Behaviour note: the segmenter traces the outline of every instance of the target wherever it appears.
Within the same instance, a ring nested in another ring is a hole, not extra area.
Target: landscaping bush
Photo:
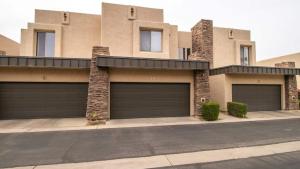
[[[213,121],[218,120],[219,114],[219,104],[214,102],[207,102],[209,103],[204,103],[202,106],[202,115],[205,120],[209,121]]]
[[[243,118],[245,118],[247,113],[247,105],[243,103],[235,102],[228,102],[227,105],[228,113],[233,116]]]

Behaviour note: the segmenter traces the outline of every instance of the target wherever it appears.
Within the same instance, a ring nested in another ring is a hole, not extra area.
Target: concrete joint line
[[[56,164],[50,165],[43,165],[33,167],[36,169],[63,169],[67,168],[80,169],[126,169],[130,168],[131,169],[156,168],[177,165],[182,165],[198,163],[204,163],[220,161],[253,157],[265,156],[270,155],[291,152],[296,151],[300,151],[300,141],[292,141],[294,142],[289,142],[274,144],[257,146],[247,147],[243,147],[224,149],[203,151],[177,154],[160,155],[145,157],[129,158],[110,160],[89,162],[77,163]],[[25,167],[21,167],[20,169]]]

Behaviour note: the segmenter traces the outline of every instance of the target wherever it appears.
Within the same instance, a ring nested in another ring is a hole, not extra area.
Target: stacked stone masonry
[[[212,68],[213,62],[213,22],[210,20],[202,20],[196,24],[192,29],[192,54],[190,57],[191,60],[200,60],[209,61],[210,65],[211,69]]]
[[[200,115],[201,114],[201,110],[202,104],[206,102],[210,99],[209,80],[209,71],[207,70],[197,70],[195,71],[194,72],[194,111],[196,116]]]
[[[93,52],[91,62],[90,70],[89,85],[88,92],[87,111],[86,115],[88,121],[100,121],[105,122],[109,117],[108,109],[109,105],[108,106],[109,90],[109,79],[108,68],[98,68],[96,64],[96,59],[98,56],[105,55],[110,55],[109,52],[109,48],[107,47],[102,47],[96,46],[98,47],[93,47]]]
[[[211,66],[213,62],[213,22],[210,20],[202,20],[196,24],[192,29],[192,52],[193,52],[189,57],[190,60],[198,60],[207,61],[211,64],[209,65]],[[201,114],[201,110],[202,104],[210,100],[209,79],[209,72],[208,70],[204,71],[196,70],[198,71],[194,71],[194,114],[197,116]]]
[[[298,110],[299,108],[298,98],[297,83],[296,76],[294,75],[285,75],[284,79],[285,81],[285,108],[288,110]],[[276,67],[287,68],[295,68],[295,62],[281,62],[283,63],[279,63],[275,64]]]

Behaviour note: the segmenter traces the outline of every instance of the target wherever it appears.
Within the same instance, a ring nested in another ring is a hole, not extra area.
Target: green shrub
[[[202,115],[205,120],[209,121],[213,121],[218,120],[219,112],[219,104],[214,102],[207,102],[209,103],[204,103],[202,106]]]
[[[247,105],[243,103],[235,102],[228,102],[227,105],[228,113],[233,116],[243,118],[245,118],[247,113]]]

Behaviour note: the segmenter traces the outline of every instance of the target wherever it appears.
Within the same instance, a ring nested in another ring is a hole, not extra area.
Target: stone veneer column
[[[285,106],[286,110],[298,110],[299,108],[298,97],[297,84],[296,75],[286,75],[284,76],[285,82]],[[275,64],[275,67],[288,68],[295,68],[295,62],[281,62],[283,63],[279,63]]]
[[[110,55],[108,47],[95,46],[94,48],[93,46],[92,57],[90,67],[89,85],[88,90],[87,112],[86,113],[87,120],[92,123],[92,120],[97,120],[98,122],[105,123],[106,120],[109,119],[108,113],[109,83],[109,79],[108,68],[101,68],[97,67],[96,62],[96,60],[97,56],[106,55],[104,56]]]
[[[189,57],[189,60],[196,60],[207,61],[210,63],[210,67],[213,63],[213,22],[210,20],[202,20],[196,24],[192,29],[192,53]],[[197,116],[201,114],[201,110],[202,104],[210,100],[209,77],[209,70],[198,70],[194,71],[194,114]]]

